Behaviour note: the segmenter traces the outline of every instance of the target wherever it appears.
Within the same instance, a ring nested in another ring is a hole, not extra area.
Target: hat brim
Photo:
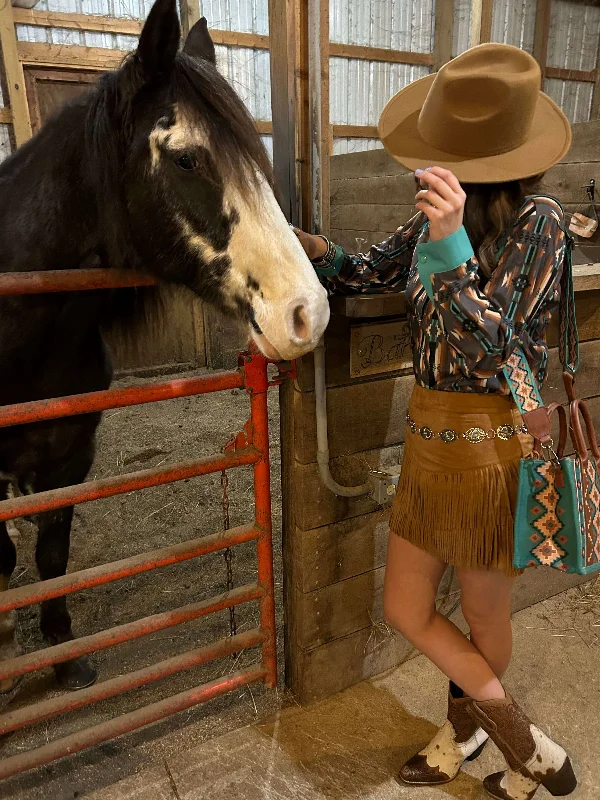
[[[524,144],[506,153],[483,157],[465,157],[439,150],[422,139],[418,130],[418,118],[430,88],[435,78],[434,73],[415,81],[397,93],[386,105],[381,115],[378,128],[380,138],[387,152],[396,160],[411,171],[432,166],[439,166],[451,170],[462,183],[496,183],[524,179],[541,174],[562,160],[570,148],[572,139],[571,127],[564,113],[550,97],[540,91],[530,135]]]

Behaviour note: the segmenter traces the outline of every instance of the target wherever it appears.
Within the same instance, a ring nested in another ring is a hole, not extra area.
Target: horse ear
[[[216,58],[215,47],[209,32],[206,18],[202,17],[191,29],[187,37],[183,50],[187,54],[194,58],[206,60],[215,66]]]
[[[156,0],[151,9],[142,31],[137,50],[137,54],[147,76],[154,77],[160,74],[169,73],[173,66],[179,46],[181,31],[176,6],[176,0]]]

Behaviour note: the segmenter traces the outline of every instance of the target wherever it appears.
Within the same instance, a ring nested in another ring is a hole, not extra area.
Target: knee
[[[511,611],[510,607],[510,603],[489,605],[485,604],[473,604],[463,600],[461,604],[463,615],[469,627],[473,631],[483,631],[493,629],[501,625],[510,624]]]
[[[407,639],[412,642],[419,641],[427,632],[433,619],[435,612],[435,607],[419,609],[408,599],[404,602],[391,602],[384,597],[384,619],[387,625],[401,633]]]

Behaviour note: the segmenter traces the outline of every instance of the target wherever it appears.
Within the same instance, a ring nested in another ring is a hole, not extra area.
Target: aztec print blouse
[[[551,198],[536,196],[527,199],[520,210],[513,230],[508,234],[492,277],[488,280],[480,273],[478,263],[464,227],[445,239],[430,243],[424,215],[418,214],[383,243],[372,247],[368,254],[350,255],[331,242],[324,258],[313,263],[320,279],[330,292],[335,294],[406,292],[416,382],[426,388],[446,391],[509,394],[509,389],[501,371],[516,344],[520,343],[540,387],[545,379],[548,356],[546,332],[551,316],[560,299],[560,282],[567,243],[563,212],[559,203]]]

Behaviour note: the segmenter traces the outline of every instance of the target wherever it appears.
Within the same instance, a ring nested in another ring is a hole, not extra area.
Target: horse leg
[[[83,421],[78,419],[75,427],[63,422],[57,435],[77,443],[71,452],[71,456],[64,459],[58,468],[41,469],[37,472],[35,490],[39,492],[75,485],[84,481],[92,464],[94,455],[94,436],[100,415],[87,415]],[[38,534],[36,552],[36,561],[40,578],[46,580],[65,575],[68,565],[71,529],[74,507],[70,506],[36,515]],[[75,638],[71,626],[71,620],[65,595],[41,603],[40,627],[45,640],[50,646],[70,641]],[[56,678],[61,687],[74,690],[92,685],[98,677],[97,670],[86,655],[54,665]]]
[[[67,569],[70,544],[70,534],[73,515],[73,506],[39,514],[38,519],[38,537],[36,551],[36,562],[41,580],[46,580],[65,575]],[[65,595],[42,602],[40,626],[45,640],[50,646],[74,640],[71,624],[71,618],[68,610]],[[93,684],[99,675],[87,656],[81,657],[54,665],[55,674],[58,682],[63,688],[74,690],[84,688]]]
[[[6,523],[0,521],[0,593],[8,589],[10,578],[15,569],[17,556],[15,544],[9,534]],[[17,645],[15,635],[16,613],[14,610],[0,613],[0,661],[8,660],[18,655],[20,651]],[[0,693],[4,693],[13,689],[19,679],[10,678],[0,682]],[[0,498],[8,495],[8,483],[0,482]]]

